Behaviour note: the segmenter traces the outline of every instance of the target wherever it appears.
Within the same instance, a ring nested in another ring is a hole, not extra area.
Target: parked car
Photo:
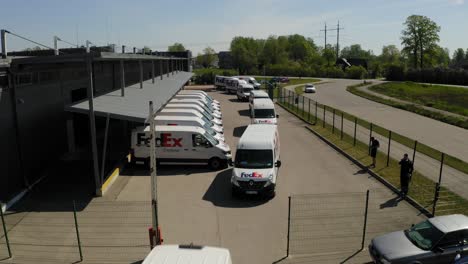
[[[284,83],[288,83],[289,82],[289,78],[287,77],[280,77],[280,78],[279,82]]]
[[[466,256],[468,253],[468,217],[460,214],[434,217],[417,224],[406,230],[394,232],[379,236],[373,239],[369,246],[369,252],[374,262],[380,264],[398,264],[417,263],[421,264],[450,263],[454,263],[458,254]]]
[[[314,85],[312,84],[306,84],[304,90],[305,93],[315,93],[316,91],[316,89]]]

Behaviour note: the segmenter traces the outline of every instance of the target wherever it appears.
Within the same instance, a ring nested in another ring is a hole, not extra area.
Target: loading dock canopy
[[[95,115],[104,117],[108,115],[112,118],[143,123],[149,118],[149,101],[153,101],[154,112],[157,112],[186,84],[193,74],[189,72],[179,72],[173,75],[163,76],[162,81],[159,76],[155,76],[155,83],[152,83],[152,79],[143,82],[143,88],[140,88],[140,82],[125,88],[125,95],[121,97],[121,90],[119,89],[114,91],[94,98],[93,105]],[[85,101],[65,107],[65,111],[88,114],[89,110],[89,103],[86,99]]]

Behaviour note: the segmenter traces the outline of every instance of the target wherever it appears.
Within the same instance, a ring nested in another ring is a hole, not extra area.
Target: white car
[[[306,84],[305,87],[304,92],[307,93],[316,93],[316,89],[314,85],[312,84]]]

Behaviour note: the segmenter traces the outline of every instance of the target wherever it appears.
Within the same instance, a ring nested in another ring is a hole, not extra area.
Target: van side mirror
[[[280,166],[281,168],[281,161],[278,160],[275,164],[275,166],[279,168]]]
[[[279,118],[279,114],[278,115],[277,113],[276,118]]]
[[[228,161],[229,166],[234,166],[234,161],[232,159]]]
[[[212,144],[210,142],[206,142],[205,145],[206,148],[208,148],[212,147]]]

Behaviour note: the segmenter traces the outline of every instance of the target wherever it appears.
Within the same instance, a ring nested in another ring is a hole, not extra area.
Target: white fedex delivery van
[[[160,245],[153,248],[149,254],[144,260],[142,264],[232,264],[231,256],[228,249],[214,247],[190,245]]]
[[[239,101],[248,101],[250,94],[250,92],[254,90],[254,86],[250,84],[249,84],[244,80],[239,80],[238,83],[237,92],[236,90],[237,97]]]
[[[213,106],[202,101],[197,99],[181,99],[176,97],[172,99],[171,99],[170,103],[185,103],[196,104],[201,106],[211,111],[221,111],[219,106]]]
[[[196,104],[186,104],[172,103],[170,102],[163,107],[166,108],[170,108],[187,109],[191,109],[199,111],[199,112],[207,114],[219,119],[222,119],[222,115],[221,112],[216,110],[212,111],[211,111],[200,106]]]
[[[222,120],[209,115],[205,115],[204,113],[200,113],[199,111],[190,109],[170,108],[163,108],[159,113],[160,115],[173,116],[183,116],[198,117],[214,123],[215,124],[221,126],[223,125]]]
[[[251,109],[251,123],[254,124],[272,124],[276,125],[277,123],[277,118],[279,117],[276,113],[274,104],[272,100],[268,98],[260,98],[258,99],[253,99],[253,105]]]
[[[208,99],[209,98],[202,95],[184,94],[178,94],[173,97],[176,99],[192,99],[201,101],[207,105],[215,108],[219,108],[221,104],[217,103],[216,103]]]
[[[232,163],[234,167],[231,179],[232,191],[233,197],[241,193],[250,194],[265,194],[272,197],[275,195],[275,189],[280,165],[281,167],[280,154],[280,142],[278,130],[276,125],[252,124],[246,128],[238,143],[235,158]]]
[[[155,126],[156,142],[156,159],[158,163],[181,164],[207,164],[211,169],[216,170],[220,169],[226,166],[231,159],[231,150],[227,144],[214,138],[208,131],[202,128],[193,126]],[[132,156],[136,161],[140,160],[147,161],[150,156],[150,129],[147,125],[146,127],[138,127],[132,131]]]
[[[254,90],[250,92],[249,101],[249,107],[250,111],[252,111],[253,105],[253,101],[254,99],[265,98],[269,98],[269,97],[268,93],[262,90]]]
[[[221,127],[217,126],[216,127],[219,131],[213,130],[214,124],[210,125],[199,118],[188,117],[172,116],[160,116],[160,115],[155,117],[155,125],[160,126],[193,126],[200,127],[204,129],[209,133],[216,139],[224,142],[225,140],[224,136],[222,132],[223,130]]]

